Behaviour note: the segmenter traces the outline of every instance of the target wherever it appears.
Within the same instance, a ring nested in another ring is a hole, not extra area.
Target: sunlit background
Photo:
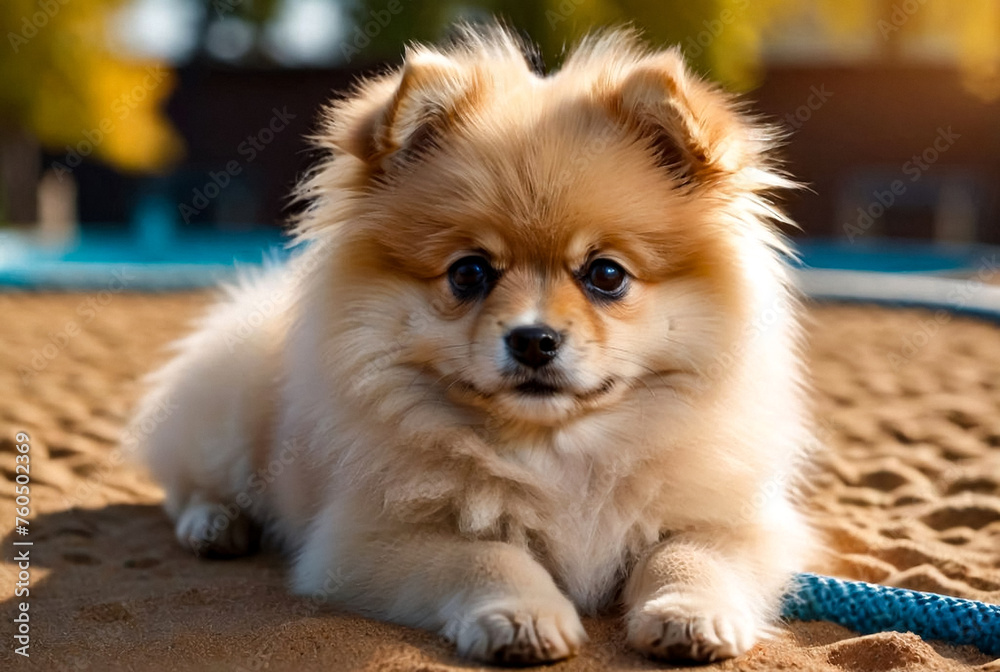
[[[801,226],[800,241],[827,241],[812,257],[819,264],[831,250],[860,255],[889,239],[934,242],[944,256],[957,244],[1000,243],[1000,0],[579,0],[438,2],[409,0],[4,0],[0,7],[0,247],[0,275],[4,267],[110,260],[199,262],[252,255],[278,235],[289,214],[288,192],[315,156],[304,138],[314,127],[320,105],[360,75],[397,61],[407,40],[441,40],[455,21],[501,17],[537,42],[549,68],[558,66],[566,45],[594,27],[632,22],[655,44],[679,44],[697,71],[731,89],[750,93],[756,110],[790,131],[784,154],[790,171],[811,187],[787,198],[786,206]],[[897,264],[917,263],[921,253],[898,245]]]

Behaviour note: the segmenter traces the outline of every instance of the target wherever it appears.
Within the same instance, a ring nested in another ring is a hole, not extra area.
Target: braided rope
[[[1000,606],[942,595],[855,581],[849,581],[806,573],[796,575],[794,588],[785,596],[783,615],[789,619],[830,621],[863,634],[887,631],[911,632],[929,640],[940,640],[957,645],[972,644],[988,655],[1000,655]]]
[[[988,655],[1000,655],[1000,606],[936,594],[803,573],[796,576],[795,585],[785,598],[782,614],[788,619],[830,621],[863,634],[890,631],[912,632],[927,640],[938,640],[957,645],[972,644]],[[974,302],[955,298],[969,296],[954,290],[973,281],[915,276],[834,271],[809,271],[798,275],[799,286],[814,299],[852,300],[861,302],[945,309],[953,313],[966,314],[1000,322],[1000,288],[977,286]]]

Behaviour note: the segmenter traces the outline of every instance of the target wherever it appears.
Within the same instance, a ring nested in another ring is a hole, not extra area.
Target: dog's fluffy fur
[[[555,75],[533,73],[516,39],[500,29],[467,34],[447,48],[413,47],[399,70],[368,80],[330,108],[318,140],[328,156],[301,189],[310,206],[298,225],[299,239],[311,241],[304,254],[233,289],[154,378],[130,432],[142,437],[181,542],[202,554],[239,554],[250,549],[257,526],[279,539],[291,557],[294,590],[381,619],[435,630],[455,642],[461,654],[485,660],[531,663],[560,659],[576,652],[586,638],[578,616],[623,604],[629,642],[650,656],[710,660],[746,652],[773,621],[789,577],[804,561],[810,535],[790,503],[790,491],[811,434],[803,400],[795,305],[768,192],[791,186],[767,158],[775,138],[728,96],[687,72],[677,51],[647,52],[629,30],[604,33],[583,41]],[[504,340],[512,328],[538,324],[548,325],[562,339],[554,360],[537,369],[517,364]],[[605,297],[586,283],[593,259],[610,259],[628,274],[623,296]],[[476,254],[493,273],[476,296],[457,297],[453,263]]]

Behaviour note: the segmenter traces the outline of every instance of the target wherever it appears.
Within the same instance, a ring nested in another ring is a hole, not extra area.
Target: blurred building
[[[155,208],[160,216],[172,218],[179,228],[207,227],[237,228],[255,225],[280,225],[289,215],[291,189],[316,158],[307,137],[315,130],[321,108],[336,92],[347,88],[357,73],[352,70],[322,69],[236,68],[218,64],[198,63],[178,68],[178,86],[165,107],[170,119],[186,142],[185,158],[165,176],[126,176],[96,162],[85,162],[73,172],[79,186],[79,220],[85,224],[127,223]],[[48,156],[49,162],[65,160],[63,156]]]
[[[989,103],[967,91],[954,68],[900,64],[887,65],[803,66],[771,64],[763,85],[752,94],[760,111],[777,119],[791,134],[784,151],[789,171],[810,189],[788,198],[789,211],[807,234],[859,241],[880,236],[962,242],[971,241],[1000,242],[1000,99]]]
[[[990,35],[1000,34],[1000,0],[977,0],[959,5],[938,0],[845,0],[839,3],[775,0],[772,12],[745,0],[694,2],[630,3],[621,18],[648,28],[657,40],[678,42],[696,65],[732,82],[751,71],[743,55],[759,56],[763,72],[750,96],[757,110],[790,132],[784,152],[789,172],[809,188],[784,197],[788,208],[806,234],[863,243],[881,237],[1000,243],[1000,49]],[[543,7],[502,1],[492,5],[411,0],[395,19],[382,0],[355,0],[357,25],[351,20],[349,5],[333,0],[274,0],[272,16],[256,17],[256,4],[238,0],[132,0],[123,34],[132,48],[176,62],[178,81],[165,110],[187,148],[183,159],[164,176],[134,176],[86,158],[73,170],[80,223],[121,227],[146,217],[180,228],[278,226],[288,218],[290,190],[316,157],[304,136],[315,130],[320,107],[364,72],[379,68],[376,53],[398,53],[404,40],[438,29],[461,8],[484,15],[499,8],[552,43],[562,37]],[[572,18],[582,24],[599,3],[574,0]],[[21,186],[7,191],[21,196],[17,211],[26,213],[33,205]],[[970,62],[987,63],[979,84],[970,83]],[[45,154],[43,168],[66,163],[67,152]],[[3,177],[8,186],[23,183],[23,171]]]
[[[906,65],[880,66],[833,66],[776,64],[769,67],[762,86],[750,94],[758,111],[785,127],[791,136],[782,151],[790,172],[808,186],[808,190],[787,197],[788,207],[805,234],[863,240],[879,236],[1000,243],[1000,102],[985,102],[964,89],[954,69]],[[345,90],[360,73],[352,69],[249,69],[197,64],[179,69],[179,85],[167,105],[168,114],[187,144],[186,158],[166,177],[126,177],[95,162],[84,162],[76,171],[81,223],[129,222],[145,203],[162,202],[181,226],[277,224],[287,218],[291,188],[316,157],[304,136],[315,130],[320,108],[338,91]],[[49,161],[64,160],[64,156],[49,156]]]

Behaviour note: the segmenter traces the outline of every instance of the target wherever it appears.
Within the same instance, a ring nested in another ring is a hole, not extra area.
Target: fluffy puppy
[[[677,50],[648,52],[630,31],[606,32],[583,41],[557,73],[542,77],[531,70],[515,37],[497,29],[472,32],[447,48],[412,47],[399,70],[366,81],[329,109],[318,141],[328,156],[301,189],[311,205],[297,228],[306,252],[231,291],[157,375],[131,430],[145,440],[149,464],[165,488],[179,542],[202,554],[231,555],[248,551],[256,527],[279,539],[289,553],[294,590],[370,616],[440,632],[465,656],[497,662],[540,663],[572,656],[587,639],[579,617],[622,604],[630,645],[650,656],[705,661],[738,655],[750,648],[776,618],[781,594],[807,551],[809,534],[790,502],[790,490],[811,434],[803,403],[796,313],[769,191],[790,186],[767,158],[774,137],[721,91],[687,73]]]

